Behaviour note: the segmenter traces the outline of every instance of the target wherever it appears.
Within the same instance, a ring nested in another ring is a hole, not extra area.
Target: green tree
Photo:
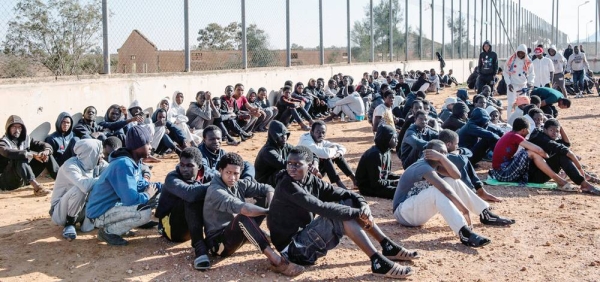
[[[197,49],[204,50],[235,50],[239,48],[240,41],[237,40],[237,36],[240,29],[238,22],[233,22],[224,27],[216,23],[212,23],[208,24],[206,28],[199,30],[197,39],[198,43]]]
[[[4,53],[38,61],[58,76],[63,75],[73,75],[82,73],[81,62],[85,55],[96,46],[100,38],[101,20],[101,0],[82,1],[78,0],[50,0],[46,1],[36,0],[20,0],[14,8],[15,17],[8,22],[7,34],[3,44]]]
[[[459,16],[454,19],[453,23],[451,17],[447,17],[447,25],[451,32],[454,36],[454,41],[450,43],[449,47],[451,51],[451,49],[454,44],[456,54],[459,56],[465,57],[465,53],[470,44],[469,36],[467,32],[466,20],[463,16]],[[462,40],[460,39],[462,34]]]
[[[302,46],[298,44],[294,43],[292,43],[290,47],[293,50],[303,50],[306,49]]]
[[[247,39],[248,63],[249,67],[261,67],[276,66],[280,63],[276,52],[270,50],[269,39],[270,41],[268,34],[262,29],[258,28],[256,24],[252,24],[247,27],[246,35]],[[239,33],[240,43],[241,41],[241,30]]]

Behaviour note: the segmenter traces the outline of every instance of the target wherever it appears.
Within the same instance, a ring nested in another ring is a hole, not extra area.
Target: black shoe
[[[483,224],[487,225],[502,226],[506,226],[511,225],[515,223],[515,220],[502,217],[494,214],[487,209],[485,209],[480,215],[480,222]]]
[[[110,245],[119,246],[124,246],[128,244],[128,241],[122,238],[121,236],[113,234],[106,233],[102,227],[98,232],[98,239],[105,242]]]
[[[472,247],[481,247],[491,243],[491,240],[472,231],[466,226],[463,226],[459,232],[459,236],[461,243],[467,246]]]
[[[157,226],[158,226],[158,222],[156,221],[152,221],[152,220],[148,222],[138,227],[138,228],[143,229],[151,229]]]

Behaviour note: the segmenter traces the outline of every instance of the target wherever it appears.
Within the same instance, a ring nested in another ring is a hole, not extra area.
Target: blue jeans
[[[578,70],[580,71],[573,71],[573,79],[574,89],[576,93],[583,91],[584,87],[584,75],[585,75],[583,70]]]

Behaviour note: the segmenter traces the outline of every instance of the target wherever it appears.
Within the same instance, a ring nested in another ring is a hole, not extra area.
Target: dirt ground
[[[475,249],[464,247],[439,215],[420,228],[401,227],[393,218],[390,200],[367,197],[378,223],[389,237],[409,248],[418,250],[423,257],[412,264],[417,273],[408,280],[421,281],[600,281],[600,197],[518,187],[486,187],[487,191],[503,198],[504,202],[492,206],[497,213],[516,219],[517,223],[509,228],[487,227],[477,223],[474,229],[492,239],[492,243],[486,247]],[[284,281],[291,279],[270,272],[265,258],[250,245],[245,245],[238,253],[224,260],[212,260],[213,268],[205,272],[194,271],[191,266],[193,255],[189,242],[178,244],[171,243],[160,237],[155,230],[137,230],[137,236],[129,239],[130,244],[125,247],[112,247],[96,240],[96,231],[79,235],[75,241],[68,242],[61,238],[61,228],[51,222],[48,215],[50,197],[34,197],[30,186],[10,192],[0,192],[0,281],[47,281],[51,280],[104,281],[108,280],[161,281],[253,280]],[[600,173],[600,164],[596,149],[600,127],[597,104],[600,100],[595,94],[582,99],[574,99],[571,109],[561,111],[559,116],[573,143],[573,149],[594,172]],[[371,274],[368,258],[349,239],[344,238],[341,245],[293,280],[380,280]],[[345,123],[339,121],[328,125],[328,139],[345,145],[348,150],[347,159],[354,169],[362,153],[371,146],[373,137],[367,122]],[[225,146],[226,150],[240,153],[246,159],[252,161],[267,138],[264,132],[237,147]],[[177,162],[177,158],[168,158],[153,167],[153,180],[161,181]],[[455,88],[427,96],[439,108],[446,97],[455,93]],[[301,132],[293,126],[290,142],[296,145]],[[485,162],[478,171],[480,177],[485,177],[489,164]],[[394,156],[394,169],[401,174],[399,160]],[[53,184],[50,179],[44,179],[46,188],[52,188]],[[346,178],[345,182],[349,187],[352,183]]]

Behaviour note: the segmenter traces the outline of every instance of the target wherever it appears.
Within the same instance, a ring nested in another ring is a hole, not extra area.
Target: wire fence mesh
[[[532,46],[539,44],[566,44],[568,37],[561,31],[557,36],[559,41],[552,40],[553,27],[535,14],[521,8],[512,0],[256,0],[189,1],[133,0],[128,1],[94,0],[2,0],[0,4],[0,78],[94,74],[105,72],[103,59],[108,60],[111,73],[154,73],[187,71],[186,48],[190,52],[189,71],[196,71],[329,64],[376,61],[437,60],[436,51],[446,59],[477,58],[484,40],[489,40],[501,57],[509,56],[519,42]],[[107,22],[108,58],[103,57],[103,1],[108,7]],[[595,43],[587,41],[583,46],[589,55],[594,55]],[[185,20],[186,10],[189,17],[189,46],[186,46]],[[589,32],[590,23],[582,25],[586,28],[586,36]],[[242,31],[245,18],[245,46]]]

